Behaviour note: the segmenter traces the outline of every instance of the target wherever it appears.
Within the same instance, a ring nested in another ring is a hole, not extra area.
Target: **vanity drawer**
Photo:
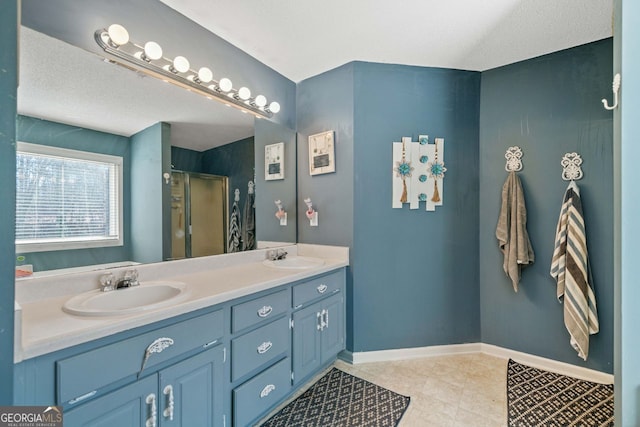
[[[344,276],[343,269],[339,271],[312,279],[304,283],[302,283],[293,287],[293,307],[297,309],[318,298],[330,295],[340,290],[344,281]]]
[[[181,354],[199,347],[213,345],[222,338],[224,330],[224,316],[222,311],[216,311],[117,342],[74,356],[56,362],[57,402],[61,404],[91,393],[109,384],[129,376],[137,374],[141,369],[145,351],[157,342],[155,351],[151,353],[145,365],[145,371],[149,371],[153,366],[166,361]]]
[[[246,426],[269,408],[273,406],[290,391],[291,385],[290,372],[290,359],[286,358],[252,379],[233,390],[234,417],[234,421],[233,425],[240,426]]]
[[[232,382],[261,366],[264,366],[280,356],[288,350],[290,333],[289,324],[289,318],[285,317],[262,327],[233,340],[231,344],[232,348]]]
[[[289,293],[287,289],[274,293],[243,303],[236,305],[232,307],[232,332],[234,333],[259,323],[268,319],[272,319],[287,311],[290,303]]]

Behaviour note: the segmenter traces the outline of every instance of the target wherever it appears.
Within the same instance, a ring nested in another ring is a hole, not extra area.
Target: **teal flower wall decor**
[[[407,162],[406,160],[404,160],[396,162],[396,168],[394,169],[397,174],[398,177],[411,177],[411,175],[414,169],[411,165],[411,162]]]

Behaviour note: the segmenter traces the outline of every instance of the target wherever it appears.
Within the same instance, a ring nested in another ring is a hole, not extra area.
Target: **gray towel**
[[[496,236],[499,242],[499,246],[503,253],[504,258],[503,269],[512,282],[514,289],[517,293],[521,274],[521,267],[534,263],[534,252],[526,228],[527,215],[522,187],[519,177],[515,172],[511,171],[503,186],[502,193],[502,203],[496,231]]]

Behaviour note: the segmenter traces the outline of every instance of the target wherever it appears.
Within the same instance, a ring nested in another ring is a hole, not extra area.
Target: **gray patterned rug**
[[[403,396],[337,369],[333,368],[305,392],[265,422],[261,427],[329,427],[352,427],[392,427],[397,425],[409,404],[410,398]]]
[[[507,376],[508,425],[520,427],[541,426],[598,426],[613,426],[614,413],[613,392],[613,385],[594,383],[534,368],[509,360]]]

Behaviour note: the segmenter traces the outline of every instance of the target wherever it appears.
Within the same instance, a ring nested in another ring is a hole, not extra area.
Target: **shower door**
[[[173,171],[172,176],[172,258],[176,259],[221,254],[225,252],[226,242],[226,223],[228,208],[227,177],[178,171]]]

